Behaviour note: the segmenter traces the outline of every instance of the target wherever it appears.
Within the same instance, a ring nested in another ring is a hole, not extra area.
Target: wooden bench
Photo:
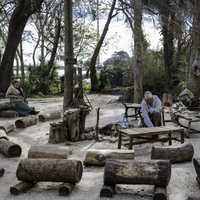
[[[125,107],[125,111],[124,115],[126,118],[130,117],[134,117],[136,121],[140,113],[141,105],[136,103],[123,103],[124,107]],[[134,114],[129,115],[128,112],[129,109],[134,109]]]
[[[151,142],[162,141],[163,139],[155,136],[168,135],[167,141],[168,140],[170,146],[172,143],[172,134],[179,133],[180,135],[180,140],[178,140],[182,143],[184,143],[184,128],[171,126],[163,126],[159,127],[143,128],[137,128],[119,129],[118,131],[119,135],[118,142],[118,149],[121,149],[123,138],[124,137],[128,137],[129,143],[129,149],[132,149],[133,145],[136,144],[146,143]],[[142,141],[135,141],[134,143],[134,139],[142,139]],[[164,137],[165,141],[166,139]]]
[[[198,114],[195,114],[195,112],[192,112],[188,113],[176,113],[176,117],[178,125],[180,125],[180,126],[185,128],[187,132],[187,134],[188,138],[190,133],[196,133],[194,132],[199,133],[200,131],[200,130],[196,130],[191,128],[192,123],[195,123],[200,122],[200,119]],[[186,121],[187,125],[185,125],[179,121],[182,119],[184,119]]]

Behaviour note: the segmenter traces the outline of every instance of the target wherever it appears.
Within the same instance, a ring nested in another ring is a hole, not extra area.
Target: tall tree
[[[199,99],[200,95],[200,54],[200,8],[200,1],[198,0],[193,0],[193,7],[192,11],[193,15],[192,32],[192,44],[190,62],[190,66],[189,75],[188,86],[194,94],[197,99]]]
[[[112,19],[115,15],[113,15],[114,9],[115,9],[116,1],[117,0],[113,0],[112,3],[109,14],[102,33],[98,42],[94,50],[94,52],[91,59],[90,64],[90,72],[91,86],[91,90],[93,91],[97,91],[98,89],[98,81],[96,73],[96,64],[99,53],[105,38],[109,28],[110,23]]]
[[[9,23],[9,27],[7,41],[5,49],[0,67],[0,92],[1,92],[5,93],[10,83],[11,77],[13,73],[13,64],[17,48],[21,40],[24,29],[27,22],[30,16],[34,13],[38,11],[41,7],[43,0],[34,0],[36,1],[28,0],[18,0],[17,2]]]
[[[144,63],[143,56],[143,40],[142,21],[142,17],[143,5],[142,0],[135,0],[134,3],[134,63],[133,67],[134,75],[134,102],[138,102],[137,103],[141,102],[143,94],[143,61]]]

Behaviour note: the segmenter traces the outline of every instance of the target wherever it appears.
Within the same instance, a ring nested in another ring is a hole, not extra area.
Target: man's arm
[[[143,100],[141,104],[141,110],[144,122],[147,127],[154,127],[154,126],[149,116],[149,110],[144,100]]]

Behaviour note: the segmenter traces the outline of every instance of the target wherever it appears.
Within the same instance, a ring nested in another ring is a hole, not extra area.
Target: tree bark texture
[[[19,157],[21,155],[21,151],[22,151],[20,146],[19,145],[12,142],[6,139],[2,139],[4,138],[0,139],[0,153],[4,154],[7,157]]]
[[[199,88],[200,82],[200,33],[199,35],[200,29],[200,8],[199,10],[200,5],[200,1],[196,0],[194,0],[193,14],[192,33],[192,44],[190,60],[189,76],[188,85],[189,89],[193,92],[194,96],[198,99],[200,96],[200,86]]]
[[[12,14],[9,24],[8,35],[5,49],[1,63],[0,68],[0,92],[1,92],[5,93],[10,83],[11,78],[13,74],[13,64],[17,48],[22,38],[22,35],[26,24],[28,20],[31,15],[39,10],[43,1],[44,0],[38,0],[34,1],[28,0],[21,0],[17,2],[16,6]]]
[[[142,15],[143,5],[142,0],[136,0],[134,3],[134,64],[133,68],[134,80],[134,102],[136,103],[140,103],[142,99],[143,95],[143,65],[144,61],[143,54],[143,40],[142,21]]]
[[[171,165],[169,161],[165,161],[161,160],[157,161],[137,161],[115,160],[107,160],[106,163],[104,173],[104,184],[106,185],[127,184],[145,184],[154,185],[162,187],[166,187],[168,184],[170,180],[171,176]]]
[[[60,119],[61,117],[61,112],[59,111],[51,111],[53,112],[45,113],[41,113],[38,117],[40,122],[44,122],[50,120]]]
[[[92,149],[87,151],[86,156],[84,162],[85,165],[88,166],[93,166],[91,165],[98,166],[104,166],[106,161],[106,159],[125,159],[134,160],[135,154],[134,155],[134,150],[119,150],[115,149],[111,150],[106,149],[104,150],[98,150]]]
[[[105,38],[109,28],[109,26],[113,16],[113,12],[115,8],[116,0],[113,0],[112,3],[108,17],[102,33],[98,42],[96,46],[90,62],[90,73],[91,87],[91,91],[97,91],[98,89],[98,81],[96,73],[96,64],[99,53]]]
[[[81,161],[76,160],[56,159],[25,159],[21,160],[17,168],[17,172],[16,173],[18,180],[24,181],[27,182],[42,182],[46,181],[55,182],[65,182],[74,184],[79,182],[80,181],[82,177],[83,167]]]
[[[15,124],[16,128],[20,128],[20,129],[24,128],[37,124],[37,116],[27,116],[29,117],[24,117],[19,119],[15,121]]]
[[[72,8],[72,0],[64,0],[64,9],[65,33],[65,66],[64,85],[64,95],[63,110],[65,111],[67,108],[72,106],[73,104],[73,67],[74,61],[73,42],[73,35]]]
[[[172,164],[173,163],[176,163],[188,161],[191,161],[193,157],[194,153],[194,149],[192,144],[190,143],[187,143],[183,144],[174,146],[158,147],[152,147],[151,155],[151,159],[162,160],[170,160]]]
[[[20,195],[18,194],[26,192],[35,186],[35,183],[29,182],[20,182],[15,185],[10,187],[10,193],[14,195]]]
[[[38,146],[31,146],[31,147],[28,152],[28,158],[33,158],[31,159],[39,158],[60,159],[67,159],[69,155],[73,154],[72,153],[71,149],[67,148],[62,148],[55,146],[44,145],[42,146],[36,145]]]

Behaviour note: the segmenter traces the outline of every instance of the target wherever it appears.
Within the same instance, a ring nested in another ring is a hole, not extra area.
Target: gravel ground
[[[31,145],[38,144],[47,144],[49,127],[49,122],[44,122],[22,130],[18,129],[9,134],[10,140],[11,140],[21,145],[23,150],[22,154],[20,158],[7,158],[1,155],[0,156],[0,166],[6,169],[4,176],[0,180],[0,200],[53,200],[57,199],[82,200],[96,200],[100,199],[99,194],[103,181],[103,168],[84,168],[84,171],[82,179],[70,196],[66,197],[62,197],[58,195],[58,189],[59,183],[39,183],[27,193],[16,196],[11,196],[8,188],[18,182],[15,173],[20,159],[27,157],[27,152]],[[189,162],[181,164],[176,164],[172,166],[172,174],[170,183],[168,187],[168,192],[169,200],[186,200],[190,194],[191,195],[200,196],[200,190],[196,181],[196,177],[192,162]],[[88,96],[91,101],[94,108],[87,118],[86,123],[86,127],[95,126],[96,120],[96,108],[101,106],[100,115],[100,126],[108,122],[114,122],[122,120],[124,109],[122,104],[116,102],[118,96],[104,95],[90,95]],[[113,198],[113,200],[151,200],[153,196],[153,186],[141,186],[133,185],[135,186],[119,185],[117,188],[117,193]],[[86,150],[92,148],[104,149],[109,148],[116,148],[117,144],[106,141],[98,143],[91,141],[82,141],[70,145],[73,151],[72,158],[84,160]],[[63,99],[61,98],[47,98],[43,99],[30,99],[29,104],[36,107],[36,109],[41,111],[56,110],[61,110]],[[135,146],[135,159],[140,160],[149,160],[150,158],[151,144],[144,144]],[[190,139],[186,139],[186,141],[190,141],[194,145],[195,153],[195,157],[199,157],[200,149],[200,134],[193,134]],[[0,126],[7,123],[14,123],[14,120],[2,119],[0,121]],[[200,130],[200,126],[198,123],[194,125]],[[60,144],[57,146],[67,146],[64,144]],[[100,198],[105,200],[108,198]]]

